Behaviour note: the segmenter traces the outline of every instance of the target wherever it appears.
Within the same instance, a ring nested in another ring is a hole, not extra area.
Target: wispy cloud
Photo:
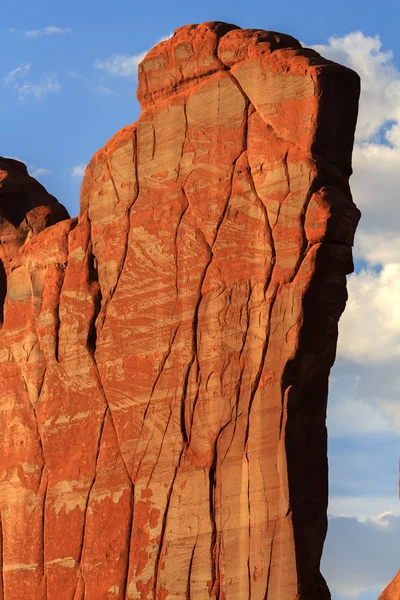
[[[120,77],[129,77],[136,76],[139,63],[141,62],[147,53],[147,51],[144,51],[139,54],[130,56],[119,54],[115,54],[102,61],[98,59],[95,63],[96,69],[102,70],[110,75]]]
[[[35,83],[30,81],[25,82],[21,84],[16,84],[15,88],[18,92],[19,97],[22,101],[29,97],[33,97],[38,99],[52,93],[57,93],[61,90],[61,86],[56,76],[50,76],[48,77],[42,77],[39,82]]]
[[[43,36],[56,35],[70,33],[72,30],[69,28],[62,28],[55,26],[48,26],[41,29],[37,29],[29,30],[24,31],[24,38],[35,38]]]
[[[52,173],[53,172],[49,169],[45,168],[36,168],[32,166],[29,167],[29,168],[31,176],[36,178],[37,177],[51,175]]]
[[[31,67],[30,63],[21,63],[18,67],[9,72],[4,78],[3,81],[3,85],[7,86],[14,82],[17,79],[23,77],[30,71],[30,67]]]
[[[149,50],[145,50],[135,55],[130,55],[115,53],[103,60],[97,60],[95,63],[95,68],[103,71],[112,76],[128,78],[137,75],[137,69],[139,64],[144,58]],[[170,34],[159,39],[154,45],[167,40],[174,34],[170,33]]]
[[[31,176],[36,178],[38,177],[47,176],[52,174],[52,171],[50,169],[41,167],[36,167],[35,165],[27,163],[28,162],[24,160],[20,157],[14,156],[5,157],[15,160],[16,160],[26,165],[29,173]]]
[[[94,88],[94,90],[95,92],[106,95],[118,96],[117,92],[106,86],[102,85],[99,85]]]
[[[72,168],[71,171],[71,176],[75,179],[77,179],[82,178],[85,172],[86,168],[86,164],[82,163],[80,163]]]
[[[23,100],[30,96],[38,99],[52,93],[58,93],[62,87],[55,75],[49,76],[42,76],[39,82],[25,81],[21,81],[30,73],[31,63],[21,63],[18,67],[9,72],[3,79],[3,86],[12,86],[17,92],[20,99]]]

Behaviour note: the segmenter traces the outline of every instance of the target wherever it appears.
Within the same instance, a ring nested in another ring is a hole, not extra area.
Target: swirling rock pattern
[[[23,166],[0,161],[4,191],[13,171],[19,169],[21,186],[13,189],[18,220],[7,216],[9,197],[1,197],[0,236],[12,237],[14,251],[2,256],[2,326],[0,336],[0,477],[2,600],[73,600],[122,599],[319,600],[331,597],[318,568],[326,531],[327,481],[326,403],[329,371],[335,356],[338,321],[346,303],[346,275],[353,270],[351,247],[359,215],[348,186],[359,93],[358,75],[304,48],[290,36],[218,23],[185,26],[150,51],[139,66],[138,97],[143,108],[138,122],[118,132],[91,160],[82,183],[80,218],[70,220],[53,198],[34,192]]]

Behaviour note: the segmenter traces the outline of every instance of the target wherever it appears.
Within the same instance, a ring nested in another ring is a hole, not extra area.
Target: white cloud
[[[31,64],[29,63],[21,63],[18,67],[9,72],[4,78],[3,81],[3,85],[7,86],[14,82],[17,78],[24,77],[30,70]]]
[[[340,376],[342,369],[353,368],[355,364],[369,366],[363,372],[363,393],[360,397],[359,383],[341,389],[338,398],[333,384],[330,400],[330,418],[335,431],[341,428],[350,435],[351,430],[369,432],[400,431],[400,413],[398,406],[400,387],[397,373],[400,353],[400,205],[398,201],[398,174],[400,170],[400,73],[394,65],[392,52],[383,49],[380,38],[367,36],[360,32],[355,32],[341,38],[330,38],[327,45],[313,47],[324,56],[348,66],[360,74],[362,91],[353,162],[354,172],[351,182],[354,199],[361,210],[362,216],[356,237],[355,256],[364,259],[370,267],[357,274],[351,275],[348,280],[349,300],[340,322],[338,352],[341,363],[335,367],[334,374]]]
[[[380,528],[387,528],[390,523],[390,515],[397,517],[400,528],[400,505],[397,495],[392,495],[345,496],[331,495],[329,499],[328,515],[332,518],[337,517],[355,518],[361,522],[371,523]],[[376,516],[381,506],[387,506],[386,510],[378,516]]]
[[[50,169],[44,168],[38,168],[31,166],[29,166],[30,174],[33,177],[38,177],[50,175],[52,174],[52,171]]]
[[[42,36],[46,36],[59,34],[63,34],[71,32],[71,28],[62,28],[55,26],[48,26],[41,29],[30,30],[24,31],[24,37],[29,38],[36,38]]]
[[[362,93],[357,133],[359,139],[367,140],[376,134],[384,122],[390,120],[400,121],[400,75],[393,63],[393,55],[391,51],[383,51],[379,36],[372,37],[366,36],[359,30],[341,38],[330,37],[328,45],[312,46],[325,57],[348,66],[358,72],[361,78],[362,86]]]
[[[129,77],[136,76],[138,65],[143,59],[147,53],[147,50],[137,55],[130,56],[119,54],[114,54],[103,61],[97,60],[95,64],[96,68],[104,71],[110,75],[120,77]]]
[[[94,86],[94,91],[101,94],[107,95],[118,96],[117,92],[116,92],[110,88],[105,86],[101,84],[95,87]]]
[[[396,356],[400,358],[400,254],[397,263],[386,263],[380,273],[369,270],[363,270],[358,274],[351,275],[348,280],[349,299],[341,322],[338,349],[339,356],[362,364],[366,362],[377,363],[382,363]],[[380,255],[384,256],[385,244]]]
[[[86,164],[82,163],[80,163],[72,168],[71,171],[71,176],[74,178],[82,178],[84,175],[86,168]]]
[[[396,574],[399,568],[398,559],[400,552],[400,516],[386,513],[368,519],[362,522],[354,518],[330,518],[329,523],[328,534],[329,542],[326,546],[322,561],[322,572],[327,581],[333,595],[340,600],[356,599],[362,592],[373,592],[378,596],[388,583]]]
[[[9,72],[3,79],[3,86],[12,86],[17,92],[21,100],[23,100],[30,96],[37,98],[40,98],[50,93],[58,93],[62,87],[55,75],[49,76],[42,76],[38,83],[26,80],[26,77],[30,71],[31,65],[30,63],[21,63],[18,67]]]
[[[110,75],[118,77],[132,77],[137,75],[137,69],[139,64],[144,58],[148,52],[148,49],[135,55],[128,55],[115,53],[104,60],[97,60],[95,63],[95,68],[103,71]],[[154,45],[158,44],[171,38],[173,33],[172,33],[159,39]]]
[[[398,201],[398,174],[400,170],[400,73],[394,64],[392,52],[383,48],[380,38],[367,36],[358,31],[340,38],[330,38],[326,45],[313,47],[324,56],[352,68],[361,76],[361,98],[353,160],[354,174],[350,181],[354,199],[363,214],[356,237],[355,256],[366,261],[368,268],[348,278],[349,301],[339,326],[338,358],[331,377],[327,424],[331,442],[330,457],[330,488],[335,492],[330,495],[329,513],[337,517],[330,519],[322,564],[322,571],[336,599],[357,599],[361,593],[373,593],[376,599],[399,570],[400,540],[400,515],[397,485],[398,444],[400,429],[400,379],[398,366],[400,358],[400,205]]]
[[[20,162],[27,166],[28,171],[29,175],[35,178],[38,178],[47,176],[52,174],[52,171],[50,169],[41,167],[36,167],[35,165],[31,164],[19,157],[13,156],[8,156],[10,157],[5,156],[5,158],[9,158]]]
[[[15,84],[15,88],[18,92],[19,98],[24,101],[28,97],[34,97],[38,99],[43,97],[51,93],[58,93],[61,89],[61,85],[60,85],[56,76],[49,76],[47,77],[43,76],[38,83],[27,81],[21,84]]]
[[[370,395],[360,397],[360,392],[356,376],[352,382],[347,382],[349,386],[337,392],[332,384],[332,377],[330,388],[330,400],[328,406],[328,424],[329,434],[331,438],[348,438],[352,439],[380,434],[382,435],[396,432],[396,422],[391,419],[389,414],[383,411],[383,407],[379,401],[381,400],[377,394],[378,390],[374,386],[370,387]]]

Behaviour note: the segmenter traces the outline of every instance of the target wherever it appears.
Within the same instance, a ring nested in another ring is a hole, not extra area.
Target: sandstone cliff
[[[137,123],[118,132],[91,160],[82,184],[80,217],[73,220],[16,162],[1,160],[0,229],[1,242],[0,423],[1,592],[3,600],[191,599],[250,600],[322,600],[331,597],[318,568],[326,531],[327,487],[327,450],[325,420],[329,371],[335,356],[338,320],[346,302],[346,275],[353,270],[351,248],[359,214],[351,198],[348,182],[359,92],[358,75],[307,50],[289,36],[213,22],[179,28],[173,37],[152,49],[139,66],[138,96],[143,110]]]

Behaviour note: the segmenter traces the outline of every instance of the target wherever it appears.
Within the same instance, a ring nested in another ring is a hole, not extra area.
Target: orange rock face
[[[385,589],[380,596],[378,600],[400,600],[400,570],[393,580]]]
[[[353,203],[348,184],[359,91],[358,75],[305,49],[290,36],[215,23],[184,27],[150,51],[139,67],[138,95],[143,110],[137,123],[120,131],[91,159],[82,184],[80,219],[47,219],[62,210],[50,196],[29,194],[27,173],[3,160],[0,237],[4,233],[13,250],[2,254],[2,327],[0,335],[0,489],[3,597],[7,600],[187,599],[254,600],[322,600],[331,597],[318,568],[326,531],[327,485],[326,403],[329,371],[335,356],[338,320],[346,302],[346,274],[353,270],[351,247],[359,213]],[[18,220],[8,216],[7,180],[15,198]]]

